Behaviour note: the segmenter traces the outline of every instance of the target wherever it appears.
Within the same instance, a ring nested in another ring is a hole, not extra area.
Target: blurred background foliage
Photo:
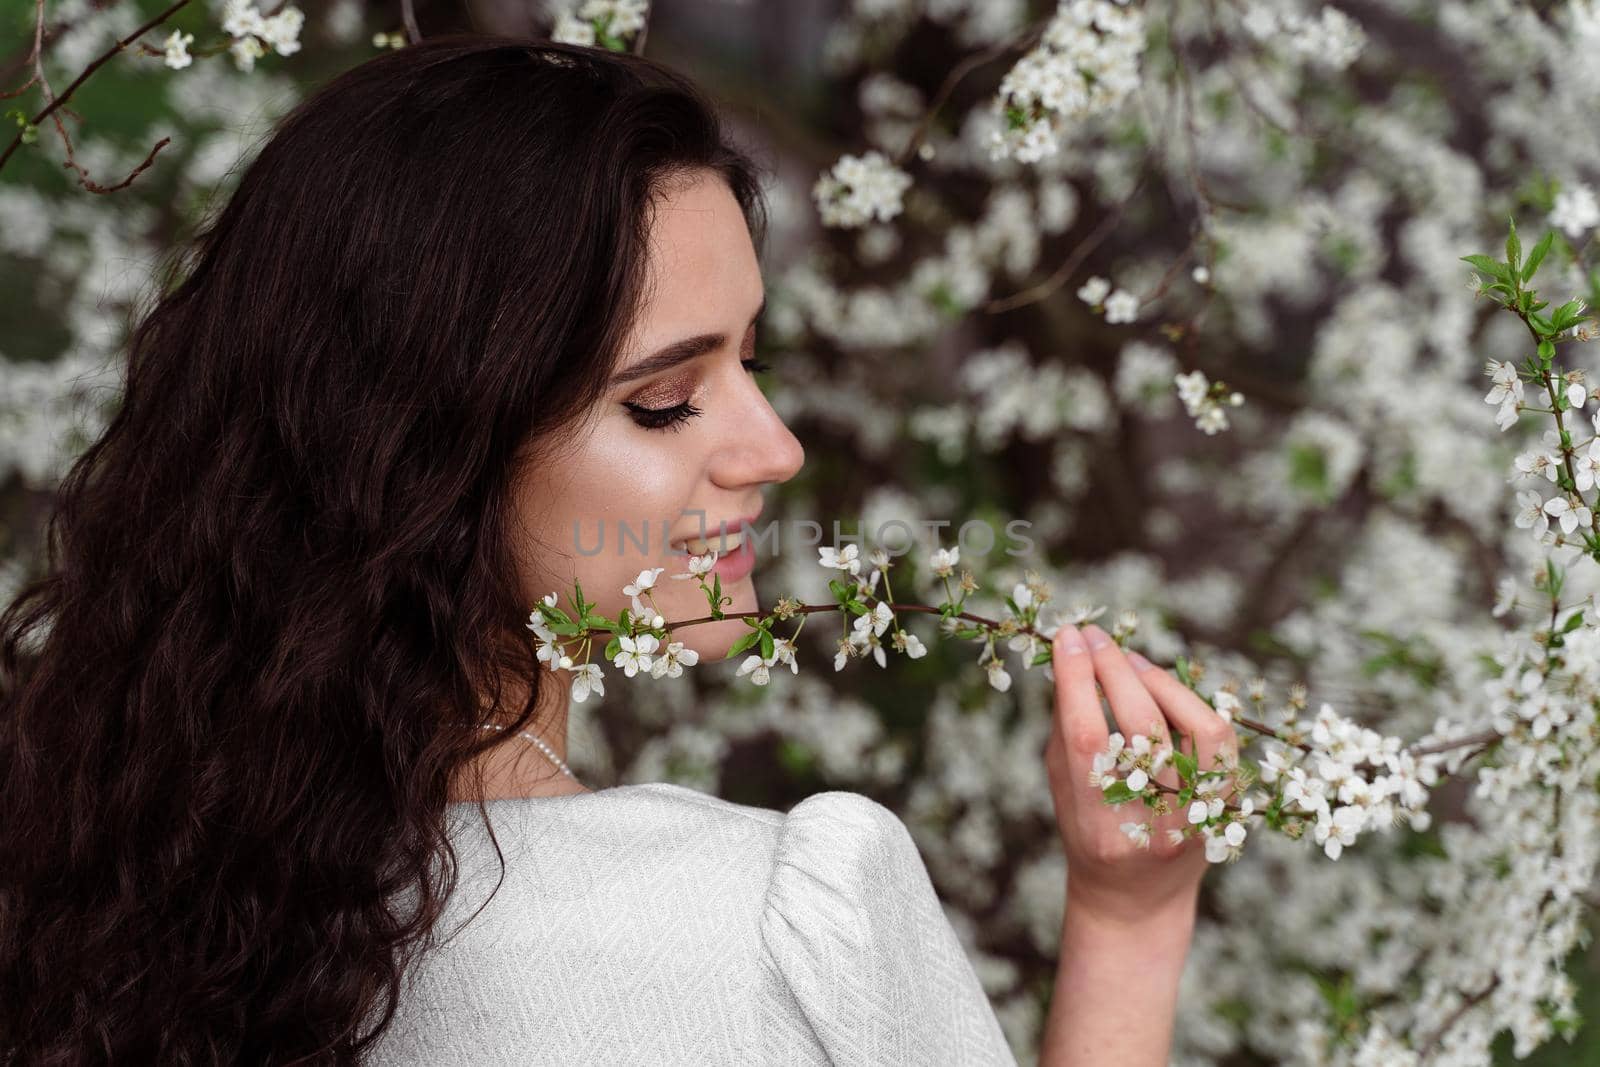
[[[893,32],[858,19],[861,65],[838,61],[829,26],[866,6],[838,0],[704,0],[656,5],[645,52],[696,77],[770,169],[774,226],[763,256],[775,307],[759,346],[777,359],[769,394],[807,447],[807,469],[768,499],[772,518],[839,519],[846,534],[893,517],[1032,522],[1032,557],[972,559],[985,590],[1008,589],[1030,569],[1075,579],[1057,588],[1062,600],[1140,609],[1142,648],[1160,663],[1193,648],[1272,662],[1276,684],[1304,678],[1313,658],[1278,625],[1304,605],[1334,598],[1353,535],[1376,511],[1417,501],[1416,457],[1407,451],[1345,471],[1315,442],[1287,450],[1285,480],[1302,502],[1243,522],[1232,505],[1250,478],[1235,439],[1206,437],[1174,411],[1170,387],[1137,404],[1111,398],[1130,338],[1071,295],[1089,273],[1157,283],[1166,264],[1186,259],[1199,210],[1177,162],[1141,178],[1121,164],[1159,142],[1144,116],[1109,126],[1104,137],[1124,152],[1046,167],[1012,232],[1031,231],[1039,247],[997,254],[984,296],[997,298],[1042,280],[1115,212],[1118,238],[1087,252],[1073,278],[1050,297],[1005,312],[977,310],[952,281],[931,280],[917,309],[887,299],[872,320],[885,342],[841,343],[814,322],[812,268],[843,289],[887,287],[955,230],[985,217],[995,187],[972,168],[920,168],[901,223],[869,232],[822,230],[808,197],[812,181],[843,153],[903,137],[953,68],[983,43],[928,17]],[[931,639],[928,658],[831,672],[833,629],[817,625],[802,640],[803,675],[778,674],[768,690],[730,685],[732,670],[699,668],[676,685],[612,686],[601,704],[573,708],[571,762],[590,785],[668,778],[745,803],[783,809],[821,789],[865,791],[905,816],[1021,1058],[1027,1063],[1049,996],[1063,872],[1042,765],[1051,687],[1038,671],[1022,672],[1010,694],[995,694],[972,661],[977,647]],[[250,75],[198,49],[220,36],[215,9],[196,1],[169,23],[196,35],[194,67],[169,71],[158,56],[119,56],[76,93],[69,122],[78,158],[101,183],[117,183],[165,136],[172,140],[130,185],[102,197],[79,187],[48,127],[0,171],[0,595],[36,571],[51,485],[116,400],[120,340],[161,288],[160,258],[226,197],[239,165],[301,93],[374,53],[373,33],[402,31],[398,2],[308,1],[300,53],[262,58]],[[1400,271],[1334,224],[1318,242],[1284,247],[1282,269],[1309,279],[1244,311],[1179,285],[1151,322],[1134,336],[1179,351],[1183,368],[1218,370],[1251,401],[1234,419],[1244,435],[1305,408],[1315,339],[1352,279]],[[1454,150],[1471,157],[1491,139],[1463,57],[1423,14],[1347,3],[1379,45],[1375,66],[1307,89],[1321,117],[1350,119],[1379,98],[1419,114],[1450,112]],[[1347,715],[1389,716],[1441,665],[1424,647],[1378,641],[1359,680],[1329,672],[1312,689]],[[50,4],[52,83],[61,86],[114,39],[166,7],[158,0]],[[416,19],[425,37],[466,29],[544,36],[549,19],[535,1],[416,0]],[[1489,610],[1502,558],[1464,516],[1423,502],[1408,516],[1485,565],[1449,577],[1457,604]],[[1307,185],[1335,195],[1351,170],[1351,145],[1267,129],[1267,151],[1300,161]],[[930,127],[940,158],[962,152],[964,116],[992,96],[1009,63],[1003,52],[962,81]],[[1206,995],[1203,972],[1187,988],[1179,1044],[1198,1016],[1245,1034],[1263,1006],[1237,991]],[[34,3],[0,0],[0,87],[26,80]],[[813,552],[794,552],[756,574],[764,604],[783,592],[827,600]],[[1518,159],[1485,162],[1513,192],[1492,209],[1549,212],[1551,185],[1510,180]],[[1523,1063],[1600,1063],[1600,1046],[1586,1028],[1576,1044],[1550,1044]],[[1396,197],[1375,230],[1391,246],[1400,242],[1401,162],[1371,178]],[[987,12],[1001,41],[1054,6],[1006,2]],[[1595,955],[1573,957],[1586,1015],[1600,1010]],[[1216,85],[1195,94],[1220,116],[1254,105]],[[993,403],[1019,382],[1031,383],[1046,414]],[[1336,1016],[1344,974],[1308,963]],[[926,589],[911,560],[893,574],[901,599]],[[1215,1063],[1273,1063],[1247,1042]],[[910,86],[909,109],[863,101]],[[990,433],[976,416],[939,423],[951,405],[996,418]],[[1438,849],[1433,833],[1413,834],[1393,849]],[[891,71],[900,86],[865,85],[872,70]],[[1222,924],[1227,910],[1208,892],[1205,914]],[[1214,1062],[1194,1047],[1183,1062]],[[1498,1062],[1516,1062],[1502,1039]]]

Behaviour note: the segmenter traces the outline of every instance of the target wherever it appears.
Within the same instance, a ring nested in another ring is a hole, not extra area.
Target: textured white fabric
[[[752,1065],[1016,1065],[988,1000],[939,902],[909,831],[893,812],[864,795],[835,791],[812,795],[785,813],[733,803],[672,783],[648,783],[567,796],[496,800],[486,804],[507,866],[498,890],[499,863],[474,805],[451,805],[449,817],[462,877],[438,929],[439,944],[409,974],[396,1018],[365,1061],[376,1065]]]

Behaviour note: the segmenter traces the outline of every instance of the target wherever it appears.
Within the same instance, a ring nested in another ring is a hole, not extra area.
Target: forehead
[[[643,344],[704,332],[740,330],[763,296],[758,262],[745,219],[730,188],[720,176],[706,170],[673,180],[657,197],[652,219],[647,256],[647,283],[638,334]]]

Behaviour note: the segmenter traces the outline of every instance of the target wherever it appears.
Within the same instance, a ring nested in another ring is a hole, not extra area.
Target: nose
[[[722,437],[711,464],[711,478],[720,488],[734,489],[754,485],[786,482],[802,468],[805,459],[803,446],[789,429],[753,380],[742,370],[743,379],[736,403],[730,406]]]

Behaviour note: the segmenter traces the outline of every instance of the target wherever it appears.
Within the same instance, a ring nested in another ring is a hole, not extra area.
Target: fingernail
[[[1064,653],[1069,654],[1081,653],[1085,651],[1084,639],[1075,626],[1064,624],[1059,628],[1056,638],[1057,645]]]
[[[1142,655],[1136,651],[1131,651],[1127,654],[1130,662],[1134,665],[1137,670],[1142,671],[1150,668],[1153,664]]]
[[[1106,645],[1110,640],[1107,634],[1096,625],[1091,624],[1083,628],[1083,632],[1091,649],[1097,649]]]

